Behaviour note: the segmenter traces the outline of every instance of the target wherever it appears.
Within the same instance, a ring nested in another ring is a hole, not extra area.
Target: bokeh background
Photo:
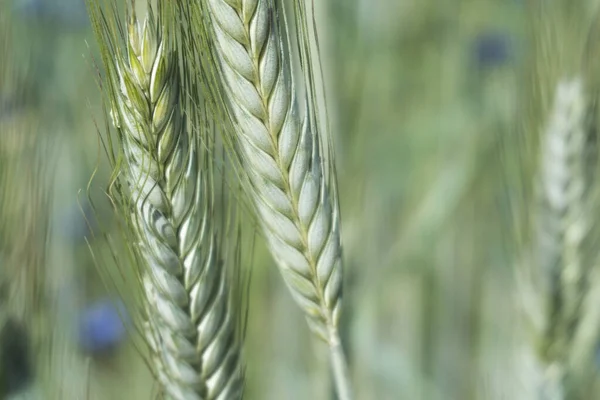
[[[529,101],[527,79],[533,51],[529,33],[533,25],[523,0],[315,0],[330,113],[337,150],[346,278],[343,330],[357,399],[532,399],[538,377],[532,347],[523,323],[515,284],[514,263],[506,235],[510,221],[498,142],[523,126],[522,106]],[[121,318],[127,315],[97,269],[116,265],[105,250],[105,234],[118,225],[104,194],[110,175],[97,133],[105,124],[96,77],[99,58],[83,0],[2,0],[1,16],[10,26],[9,47],[0,57],[0,64],[11,65],[18,72],[0,88],[0,124],[23,126],[48,142],[51,171],[43,180],[53,188],[52,200],[46,207],[50,224],[45,277],[61,295],[52,318],[54,328],[64,330],[66,361],[55,369],[67,400],[70,386],[84,387],[89,399],[148,399],[156,389],[146,366]],[[259,237],[252,257],[247,260],[252,269],[247,342],[247,399],[334,399],[326,359],[291,299]],[[36,394],[36,366],[23,366],[23,377],[13,378],[14,396]],[[5,360],[19,358],[19,347],[9,341],[0,357]],[[573,1],[584,14],[594,1]],[[24,229],[28,222],[20,217],[9,229]],[[32,196],[25,194],[15,207],[31,202]],[[592,385],[589,399],[600,398],[596,387]],[[3,147],[19,152],[0,136]],[[88,192],[96,209],[94,213],[87,198]]]

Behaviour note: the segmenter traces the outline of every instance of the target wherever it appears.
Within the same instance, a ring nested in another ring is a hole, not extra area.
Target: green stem
[[[330,358],[334,381],[338,398],[338,400],[352,400],[352,395],[349,372],[347,362],[337,330],[336,330],[331,333],[329,342],[330,354]]]

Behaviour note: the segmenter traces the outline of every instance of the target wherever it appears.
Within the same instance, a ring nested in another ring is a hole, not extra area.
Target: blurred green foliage
[[[566,7],[532,12],[534,2],[477,0],[324,0],[316,4],[325,78],[337,152],[346,266],[344,329],[357,399],[531,399],[533,377],[529,338],[525,335],[516,294],[513,256],[526,229],[520,226],[528,217],[511,213],[511,203],[531,195],[532,182],[521,176],[534,168],[537,141],[557,78],[580,68],[587,74],[591,97],[595,98],[600,71],[595,66],[600,55],[594,36],[585,36],[595,14],[595,1],[565,1]],[[90,177],[95,173],[89,187],[102,227],[109,231],[118,225],[104,191],[110,174],[97,133],[104,123],[97,83],[97,52],[87,18],[71,11],[84,5],[74,0],[31,0],[12,4],[13,25],[10,46],[0,55],[0,67],[28,64],[30,72],[0,85],[0,125],[17,114],[55,144],[54,202],[49,218],[53,225],[50,263],[61,268],[49,268],[69,305],[52,318],[66,318],[55,323],[76,326],[78,313],[89,303],[106,295],[106,286],[94,264],[111,262],[103,234],[88,235],[94,258],[82,236],[88,229],[81,210]],[[247,343],[247,399],[331,399],[328,369],[300,314],[282,285],[273,263],[259,238],[256,244],[253,266]],[[146,399],[154,389],[145,364],[136,351],[135,341],[127,341],[111,353],[87,358],[87,367],[75,373],[63,370],[64,386],[84,383],[91,399]],[[590,398],[600,395],[597,383],[589,388]],[[11,228],[22,229],[21,221],[10,220]],[[11,144],[1,135],[3,152]]]

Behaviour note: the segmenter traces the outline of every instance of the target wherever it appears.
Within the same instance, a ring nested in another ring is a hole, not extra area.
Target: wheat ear
[[[342,276],[339,210],[332,179],[326,179],[321,152],[321,141],[308,118],[301,119],[291,81],[290,59],[284,48],[282,36],[278,30],[277,17],[274,4],[266,0],[208,0],[208,8],[214,29],[216,46],[226,83],[226,91],[236,128],[236,143],[240,147],[245,172],[270,249],[292,294],[305,313],[311,329],[328,343],[332,351],[332,361],[340,398],[347,399],[351,397],[345,363],[338,333],[341,303]]]
[[[188,128],[190,123],[184,118],[180,104],[181,79],[176,68],[176,55],[168,46],[161,23],[150,13],[143,25],[134,20],[129,24],[127,57],[118,59],[114,77],[113,116],[120,135],[120,142],[124,155],[124,168],[121,172],[129,190],[131,225],[137,241],[136,247],[143,265],[141,274],[146,297],[147,339],[154,354],[154,364],[164,390],[169,397],[177,399],[233,399],[241,397],[243,382],[236,316],[234,312],[229,282],[221,258],[221,252],[213,224],[212,181],[208,155],[200,144],[200,138]]]
[[[539,179],[539,190],[540,209],[538,232],[539,247],[538,262],[543,277],[548,277],[546,291],[542,293],[543,301],[546,305],[542,311],[542,329],[538,333],[543,344],[541,349],[543,362],[548,366],[547,377],[550,381],[548,385],[563,393],[557,396],[562,397],[565,391],[563,383],[575,332],[581,318],[582,308],[587,290],[586,284],[589,273],[582,251],[583,244],[589,229],[585,207],[586,186],[584,173],[585,117],[586,106],[581,78],[570,80],[563,80],[558,84],[551,119],[542,139],[542,162]]]

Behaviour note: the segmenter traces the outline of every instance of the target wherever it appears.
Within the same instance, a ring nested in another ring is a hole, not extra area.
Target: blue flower
[[[18,12],[22,13],[26,17],[51,21],[60,24],[64,27],[83,28],[88,26],[89,21],[84,0],[16,0],[14,6]]]
[[[103,299],[86,308],[80,317],[79,332],[79,339],[81,348],[88,353],[97,354],[108,352],[116,348],[124,339],[126,335],[126,328],[123,319],[127,318],[123,304],[119,301],[116,305],[114,301],[107,299]]]
[[[473,56],[478,67],[483,69],[505,65],[513,60],[513,50],[509,36],[505,33],[499,32],[484,32],[477,37],[473,46]]]

